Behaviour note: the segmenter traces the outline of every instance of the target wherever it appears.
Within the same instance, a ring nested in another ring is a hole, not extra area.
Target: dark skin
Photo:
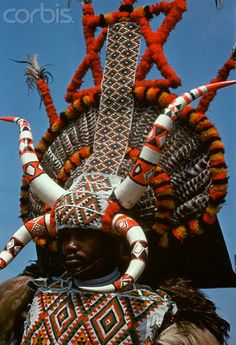
[[[111,273],[116,265],[117,257],[117,244],[114,238],[97,230],[89,229],[71,228],[60,230],[59,235],[61,246],[61,251],[63,264],[66,270],[71,276],[80,280],[84,280],[101,277]]]

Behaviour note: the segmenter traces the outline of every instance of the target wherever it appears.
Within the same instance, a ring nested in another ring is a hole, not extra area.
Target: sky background
[[[63,111],[66,107],[64,96],[66,88],[76,68],[81,61],[85,54],[84,43],[81,21],[81,7],[79,1],[73,0],[71,9],[67,10],[67,0],[52,1],[24,0],[0,0],[0,82],[1,116],[11,115],[24,117],[30,122],[36,144],[48,127],[48,122],[43,108],[39,108],[40,100],[36,91],[29,93],[24,80],[24,66],[11,61],[11,59],[25,60],[27,56],[38,52],[40,65],[49,64],[48,69],[54,76],[54,81],[50,88],[58,112]],[[179,94],[192,88],[206,83],[210,81],[230,55],[236,36],[236,5],[235,0],[225,0],[223,9],[217,11],[214,0],[187,0],[188,11],[184,14],[183,19],[172,33],[165,47],[165,52],[171,65],[182,79],[182,86],[174,92]],[[226,202],[219,215],[219,219],[233,267],[236,248],[236,210],[235,206],[236,186],[236,87],[233,86],[219,91],[218,95],[208,111],[208,118],[214,122],[220,133],[226,150],[226,158],[229,170],[229,190]],[[0,126],[0,237],[0,245],[2,249],[16,229],[22,225],[19,215],[19,195],[21,183],[22,171],[18,155],[18,130],[16,126],[2,122]],[[208,297],[216,303],[219,314],[231,323],[231,336],[228,345],[236,345],[236,289],[228,288],[226,289],[212,289],[204,290]],[[0,273],[0,282],[19,274],[29,261],[35,259],[35,250],[33,244],[29,244],[19,255],[16,260]],[[118,8],[119,0],[92,0],[97,14],[110,12]],[[157,2],[150,0],[139,0],[137,5],[153,4]],[[90,77],[84,82],[84,87],[92,86]],[[229,79],[236,79],[236,74],[233,70]],[[152,76],[153,80],[157,77],[157,73],[154,69]],[[153,24],[158,24],[158,18]]]

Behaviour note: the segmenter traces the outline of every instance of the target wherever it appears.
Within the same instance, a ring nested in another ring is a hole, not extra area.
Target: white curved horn
[[[131,288],[133,283],[136,282],[143,272],[144,270],[148,254],[148,249],[147,240],[145,235],[142,229],[136,221],[129,217],[125,215],[121,214],[117,214],[114,218],[112,224],[114,230],[123,236],[126,237],[128,241],[131,248],[131,260],[129,265],[126,271],[119,279],[112,283],[104,286],[94,287],[87,287],[79,286],[80,289],[88,291],[95,292],[105,293],[125,290]]]
[[[30,184],[38,197],[45,203],[52,207],[55,203],[57,199],[65,193],[65,190],[52,180],[45,172],[40,164],[35,152],[31,129],[29,123],[25,120],[21,118],[17,117],[0,117],[0,120],[16,123],[20,127],[19,146],[19,151],[24,173],[27,180]]]
[[[15,232],[10,240],[7,244],[4,249],[0,254],[0,270],[7,266],[17,255],[23,248],[27,244],[35,237],[43,237],[50,232],[50,214],[47,214],[33,219],[29,221],[22,226]]]
[[[155,166],[159,163],[163,146],[167,136],[175,120],[186,105],[190,104],[194,100],[210,91],[225,87],[236,83],[236,79],[232,81],[228,81],[215,83],[201,86],[183,94],[170,103],[158,117],[154,123],[148,135],[140,154],[139,158],[132,169],[129,174],[120,185],[116,188],[114,192],[117,199],[124,208],[129,209],[133,207],[138,202],[145,191],[155,173]]]

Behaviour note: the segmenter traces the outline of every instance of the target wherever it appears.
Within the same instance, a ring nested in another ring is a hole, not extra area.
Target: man
[[[105,276],[111,273],[117,265],[118,249],[117,241],[113,237],[92,229],[82,230],[73,229],[73,228],[71,229],[64,229],[59,232],[59,242],[61,242],[61,253],[66,271],[73,277],[82,281],[89,279],[94,279]]]
[[[214,305],[200,293],[186,286],[184,282],[172,283],[155,292],[148,287],[134,284],[132,288],[127,291],[110,293],[103,293],[89,292],[80,290],[80,286],[86,287],[107,285],[119,277],[120,254],[119,241],[110,235],[92,229],[66,228],[59,231],[58,240],[62,261],[66,271],[61,277],[32,279],[26,276],[15,278],[15,281],[20,279],[24,281],[21,287],[17,285],[17,290],[13,293],[14,285],[11,281],[12,290],[10,294],[22,295],[22,303],[25,308],[17,308],[21,315],[32,297],[32,288],[34,292],[34,297],[26,319],[23,339],[19,344],[158,344],[162,345],[173,344],[194,344],[215,345],[224,344],[224,338],[227,334],[227,323],[216,315]],[[0,316],[4,307],[0,303]],[[5,319],[9,311],[5,310]],[[164,290],[170,291],[169,296]],[[22,291],[26,292],[24,297]],[[1,333],[5,329],[1,328]],[[1,344],[10,344],[6,342]]]

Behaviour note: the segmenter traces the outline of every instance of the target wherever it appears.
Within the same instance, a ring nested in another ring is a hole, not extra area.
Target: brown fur
[[[202,292],[197,289],[193,288],[188,282],[182,279],[177,279],[165,282],[160,288],[167,292],[177,304],[178,310],[175,320],[179,328],[186,322],[195,326],[202,330],[208,330],[218,341],[220,345],[226,344],[226,340],[228,337],[229,327],[230,329],[229,323],[223,319],[217,314],[215,304],[207,298]]]
[[[159,345],[220,345],[220,344],[213,334],[206,329],[201,329],[193,324],[189,322],[184,322],[180,325],[174,324],[164,330],[160,335],[157,340]]]
[[[28,304],[32,301],[33,296],[33,292],[29,288],[27,284],[32,278],[25,276],[20,276],[8,280],[4,282],[0,285],[0,344],[3,345],[16,344],[20,343],[22,337],[23,331],[24,321],[26,316]]]

